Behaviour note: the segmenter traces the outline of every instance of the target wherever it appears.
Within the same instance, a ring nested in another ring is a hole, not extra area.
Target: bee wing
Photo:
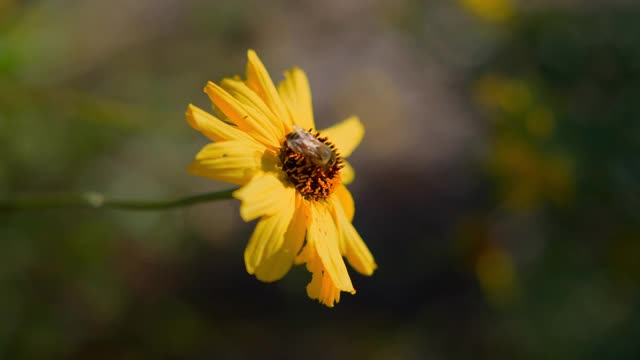
[[[287,143],[290,148],[296,152],[304,155],[311,159],[315,163],[319,165],[325,165],[331,162],[334,157],[333,151],[327,145],[323,143],[314,136],[298,127],[294,126],[295,131],[287,136]]]

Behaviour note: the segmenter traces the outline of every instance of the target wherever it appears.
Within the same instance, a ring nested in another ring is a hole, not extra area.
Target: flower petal
[[[290,209],[296,209],[284,234],[284,239],[279,250],[273,251],[278,246],[277,243],[282,240],[278,235],[277,239],[269,240],[273,243],[264,246],[265,251],[259,264],[255,266],[255,274],[258,279],[262,281],[269,282],[279,280],[287,273],[294,263],[294,259],[300,251],[304,241],[309,220],[309,216],[306,206],[301,206],[301,201],[304,201],[300,195],[296,193],[294,202],[290,204]]]
[[[353,168],[350,164],[350,163],[345,160],[343,160],[343,167],[340,171],[341,178],[341,182],[346,185],[352,183],[355,178],[355,172]]]
[[[295,193],[295,188],[291,187],[286,187],[277,177],[274,173],[268,173],[262,172],[253,177],[249,183],[233,193],[234,198],[241,200],[240,213],[244,221],[250,221],[259,217],[272,215],[283,210],[286,207],[290,205],[291,198]]]
[[[308,241],[315,248],[324,268],[337,288],[352,293],[356,293],[339,250],[339,237],[337,229],[329,210],[325,204],[311,204],[311,222],[308,233]]]
[[[199,131],[213,141],[220,141],[233,140],[250,142],[257,144],[253,138],[243,131],[234,126],[228,124],[205,111],[191,104],[187,108],[186,116],[189,124],[195,129]]]
[[[330,276],[326,273],[316,252],[307,263],[307,268],[312,274],[312,279],[306,288],[308,296],[312,299],[316,299],[321,303],[329,307],[333,307],[335,303],[339,303],[341,290],[337,288]]]
[[[271,109],[275,115],[279,117],[287,129],[292,128],[292,122],[289,114],[282,100],[279,95],[271,78],[264,65],[253,50],[248,50],[248,60],[246,72],[247,80],[247,85],[257,93]]]
[[[274,281],[284,276],[293,263],[293,255],[287,262],[287,256],[282,257],[283,251],[283,245],[285,241],[285,234],[290,225],[295,209],[295,196],[291,194],[287,196],[285,202],[280,210],[272,215],[263,217],[258,223],[248,243],[244,256],[247,272],[251,274],[256,274],[257,278],[263,281]]]
[[[245,107],[242,102],[235,98],[221,87],[212,82],[208,82],[205,91],[209,96],[212,102],[241,130],[246,132],[257,140],[265,145],[274,149],[280,146],[281,137],[279,130],[272,125],[261,113],[250,107]]]
[[[195,175],[236,184],[245,184],[251,180],[254,175],[262,170],[265,148],[261,145],[256,143],[252,140],[244,140],[242,141],[226,141],[208,144],[196,155],[195,159],[188,168],[189,172]]]
[[[274,129],[277,129],[277,136],[280,138],[284,138],[285,134],[284,125],[283,121],[277,117],[258,94],[247,86],[244,82],[236,79],[228,78],[221,81],[221,87],[225,89],[228,93],[241,102],[245,107],[250,107],[254,113],[259,113],[259,117],[268,121]]]
[[[348,219],[342,207],[340,199],[333,197],[329,200],[333,206],[335,220],[338,225],[341,252],[345,255],[350,265],[360,273],[366,275],[371,275],[377,267],[373,257],[370,251],[356,230]]]
[[[350,191],[343,185],[336,187],[334,191],[334,195],[339,202],[346,217],[349,222],[353,221],[353,217],[355,212],[355,207],[353,198]]]
[[[337,148],[342,157],[348,157],[352,153],[362,140],[364,133],[364,127],[357,116],[353,116],[327,129],[320,131],[323,136],[327,136],[329,141],[333,143]]]
[[[285,79],[278,84],[278,91],[289,111],[292,116],[293,123],[305,129],[315,129],[315,126],[313,114],[312,99],[309,83],[306,74],[297,67],[285,72]]]

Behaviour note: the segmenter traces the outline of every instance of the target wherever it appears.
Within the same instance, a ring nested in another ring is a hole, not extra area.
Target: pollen
[[[344,167],[342,159],[334,145],[325,137],[321,137],[319,132],[312,133],[311,128],[309,131],[297,130],[287,135],[287,139],[283,143],[279,155],[283,172],[287,175],[289,181],[305,199],[315,201],[323,201],[333,193],[335,187],[340,184],[340,170]],[[299,134],[304,131],[303,137],[308,137],[304,142],[300,143],[291,136]],[[325,150],[332,152],[329,158],[319,156]]]

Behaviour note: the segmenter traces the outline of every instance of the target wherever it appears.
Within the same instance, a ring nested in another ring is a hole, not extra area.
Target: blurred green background
[[[286,359],[640,359],[640,33],[640,6],[631,1],[525,0],[277,1],[122,0],[42,1],[0,0],[0,199],[21,195],[95,190],[126,199],[171,198],[230,187],[188,175],[185,168],[207,139],[187,126],[183,115],[188,103],[209,108],[203,85],[244,71],[247,47],[256,49],[275,79],[294,64],[303,68],[310,78],[317,122],[324,128],[352,114],[359,114],[368,132],[352,159],[358,177],[351,187],[357,207],[354,223],[375,256],[380,269],[370,278],[351,272],[358,295],[345,295],[333,310],[307,299],[304,289],[311,275],[296,267],[282,282],[264,284],[245,273],[242,254],[254,225],[241,222],[236,201],[231,200],[160,212],[130,212],[82,209],[0,212],[0,359],[214,359],[263,358]]]

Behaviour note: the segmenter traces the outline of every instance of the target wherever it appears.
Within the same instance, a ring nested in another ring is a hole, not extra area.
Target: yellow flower
[[[460,0],[460,2],[464,8],[481,19],[493,23],[504,23],[512,17],[515,10],[513,0]]]
[[[244,221],[259,220],[246,248],[244,256],[247,271],[263,281],[270,282],[283,278],[293,265],[305,263],[313,278],[306,288],[308,296],[330,307],[340,300],[340,291],[356,293],[343,260],[343,255],[355,270],[369,276],[377,268],[372,255],[351,223],[354,213],[354,202],[346,185],[354,179],[353,169],[344,159],[352,153],[363,137],[364,128],[357,117],[351,117],[328,129],[319,132],[315,130],[310,89],[305,73],[297,68],[290,69],[276,88],[263,64],[253,50],[249,50],[245,81],[238,77],[224,79],[219,85],[209,82],[204,89],[215,106],[219,118],[189,104],[186,115],[189,124],[214,142],[205,146],[197,155],[189,170],[192,174],[241,185],[233,196],[241,201],[240,214]]]

